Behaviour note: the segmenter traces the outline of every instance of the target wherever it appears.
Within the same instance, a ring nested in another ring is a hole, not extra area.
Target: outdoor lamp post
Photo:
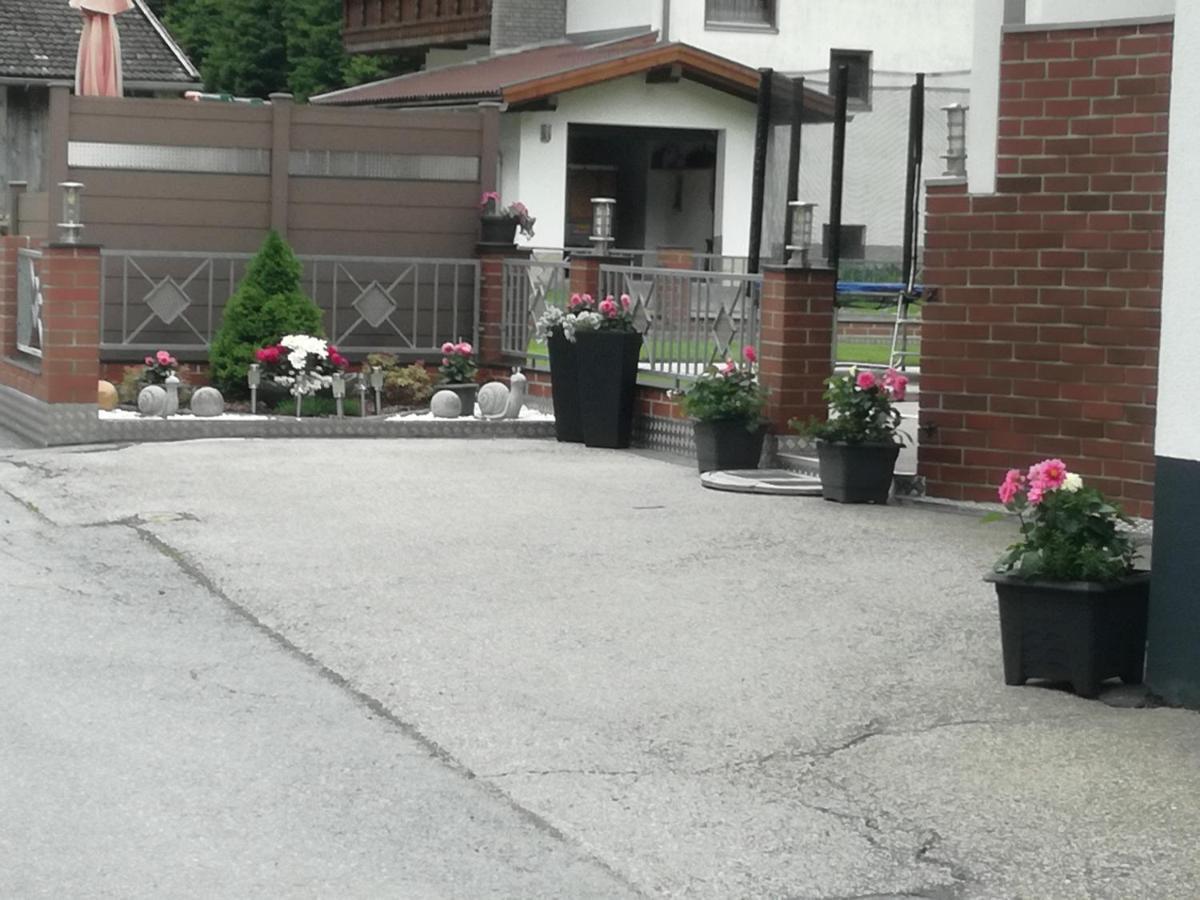
[[[58,184],[62,191],[62,220],[58,225],[60,232],[60,242],[67,244],[79,244],[82,230],[81,199],[82,183],[69,181]]]
[[[257,400],[257,393],[261,380],[261,372],[259,364],[253,363],[249,365],[247,373],[247,381],[250,391],[251,401],[251,415],[256,414]]]
[[[966,162],[967,158],[966,139],[966,115],[969,107],[962,104],[955,103],[941,108],[947,113],[948,127],[948,153],[942,157],[946,160],[946,167],[945,176],[954,177],[966,177]]]
[[[344,412],[344,402],[346,386],[344,375],[339,371],[334,373],[333,372],[331,384],[332,393],[336,403],[336,415],[339,419],[343,418]]]
[[[360,396],[360,418],[366,418],[366,399],[368,387],[369,367],[364,364],[363,370],[358,375],[357,382],[357,386]]]
[[[809,254],[812,241],[814,218],[814,211],[818,204],[810,201],[790,201],[788,205],[792,219],[792,243],[787,245],[788,257],[788,264],[794,266],[805,267],[809,266]]]
[[[382,366],[372,366],[370,370],[370,384],[375,394],[375,414],[380,416],[382,407],[382,390],[384,382],[384,371]]]
[[[616,199],[603,197],[596,197],[591,199],[592,207],[592,232],[590,239],[595,246],[596,252],[601,255],[606,254],[611,248],[614,240],[613,221]]]

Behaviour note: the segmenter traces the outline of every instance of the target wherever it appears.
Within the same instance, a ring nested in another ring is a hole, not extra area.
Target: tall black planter
[[[757,423],[749,427],[743,420],[725,420],[721,421],[694,421],[694,436],[699,473],[718,470],[758,469],[767,427],[766,423]]]
[[[866,503],[887,504],[891,489],[895,464],[901,446],[897,444],[856,444],[834,443],[819,440],[817,444],[822,495],[825,499],[845,503]]]
[[[1005,683],[1020,686],[1030,677],[1070,683],[1078,696],[1096,697],[1102,680],[1118,676],[1127,684],[1142,683],[1146,640],[1150,573],[1141,571],[1111,585],[1088,582],[1051,582],[1027,581],[1004,575],[991,574],[985,579],[995,584],[999,604]]]
[[[630,446],[639,358],[642,344],[642,336],[634,332],[577,332],[578,378],[579,402],[584,443],[589,447],[622,449]]]
[[[579,396],[578,355],[576,345],[565,338],[559,331],[548,339],[548,346],[552,385],[552,396],[556,439],[561,442],[584,442],[582,425]]]
[[[456,383],[438,385],[438,390],[448,390],[456,394],[459,398],[461,406],[460,417],[473,417],[478,390],[478,385],[474,383]]]

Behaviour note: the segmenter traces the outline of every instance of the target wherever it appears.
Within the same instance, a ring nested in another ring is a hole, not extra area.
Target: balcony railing
[[[347,50],[353,52],[368,52],[487,42],[490,37],[492,0],[343,0],[343,41]]]

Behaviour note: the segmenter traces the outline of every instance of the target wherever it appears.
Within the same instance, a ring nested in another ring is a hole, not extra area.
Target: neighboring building
[[[42,140],[49,99],[48,85],[57,82],[73,82],[82,16],[64,0],[4,0],[0,5],[0,134],[5,135],[0,155],[0,212],[5,208],[9,181],[25,181],[30,192],[44,190]],[[142,0],[134,0],[135,8],[117,17],[123,57],[124,89],[129,96],[177,95],[200,86],[199,73]]]
[[[832,66],[850,66],[850,110],[843,223],[850,228],[848,245],[878,257],[898,259],[902,234],[909,91],[916,70],[927,71],[926,172],[938,173],[947,138],[941,105],[966,101],[972,17],[968,3],[952,0],[679,0],[469,0],[441,4],[345,0],[344,40],[350,51],[422,54],[423,72],[317,97],[314,102],[396,105],[459,105],[485,99],[503,104],[501,188],[505,200],[521,199],[535,212],[540,226],[535,245],[579,244],[586,241],[589,196],[612,193],[618,200],[618,244],[627,247],[685,246],[737,256],[748,252],[757,68],[806,78],[810,122],[827,120],[830,106],[816,95],[828,91]],[[818,234],[828,212],[832,128],[804,128],[800,196],[818,201]],[[779,253],[786,184],[786,130],[773,135],[767,190],[765,253]],[[627,57],[654,64],[631,69]],[[537,92],[509,89],[536,82]]]

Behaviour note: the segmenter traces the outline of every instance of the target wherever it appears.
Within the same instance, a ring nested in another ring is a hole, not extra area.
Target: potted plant
[[[573,295],[570,301],[573,323],[566,336],[576,342],[580,420],[584,444],[589,447],[622,449],[630,446],[638,367],[643,339],[635,327],[630,298],[624,294],[617,300],[610,295],[596,304],[591,295]]]
[[[823,498],[844,503],[887,503],[892,485],[894,466],[903,442],[897,430],[902,417],[893,404],[904,399],[908,383],[907,377],[891,368],[881,376],[869,371],[860,372],[852,368],[848,374],[833,376],[827,380],[824,398],[830,405],[831,415],[825,422],[812,420],[804,424],[792,421],[792,427],[803,434],[816,438]]]
[[[518,201],[501,210],[499,194],[493,190],[482,194],[480,201],[481,219],[481,243],[486,244],[512,246],[515,241],[515,235],[518,228],[525,237],[532,238],[534,234],[533,227],[536,221],[524,204]]]
[[[338,352],[337,348],[321,338],[309,335],[297,334],[284,336],[278,344],[259,349],[255,355],[259,365],[272,383],[286,389],[296,400],[296,416],[300,416],[304,398],[331,387],[333,373],[348,368],[348,361]]]
[[[711,366],[686,391],[674,395],[685,413],[692,417],[699,472],[726,469],[753,469],[758,467],[767,426],[761,417],[767,396],[758,382],[755,368],[757,353],[753,347],[748,346],[743,349],[744,364],[740,365],[729,359],[718,365]]]
[[[443,382],[438,389],[449,390],[458,395],[461,402],[461,416],[473,416],[478,388],[476,381],[477,367],[472,359],[473,347],[469,342],[445,342],[442,347],[443,359],[438,371]]]
[[[536,338],[547,344],[551,374],[551,387],[556,439],[561,442],[583,442],[583,434],[580,413],[578,367],[576,348],[573,338],[575,318],[560,307],[547,304],[536,324]],[[573,337],[567,338],[568,329]],[[574,295],[573,301],[581,295]]]
[[[1151,574],[1133,569],[1136,552],[1130,533],[1120,527],[1132,523],[1099,491],[1088,486],[1059,459],[1048,459],[1031,467],[1026,473],[1010,469],[999,489],[1000,500],[1020,521],[1020,539],[1007,549],[985,580],[995,584],[999,606],[1005,681],[1011,685],[1022,685],[1028,677],[1069,682],[1078,696],[1096,697],[1101,680],[1118,675],[1127,684],[1142,683]]]

